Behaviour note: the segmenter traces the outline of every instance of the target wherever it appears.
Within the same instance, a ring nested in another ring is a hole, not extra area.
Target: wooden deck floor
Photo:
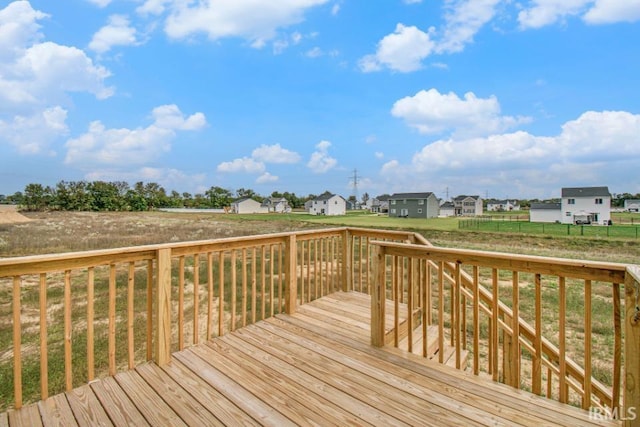
[[[601,421],[591,421],[585,411],[545,399],[392,349],[377,349],[369,345],[369,297],[356,293],[337,293],[300,307],[294,316],[280,315],[204,344],[173,354],[173,361],[163,369],[149,362],[131,371],[101,380],[15,411],[0,415],[0,426],[39,425],[155,425],[159,426],[272,425],[385,425],[455,426],[492,425],[607,425]]]

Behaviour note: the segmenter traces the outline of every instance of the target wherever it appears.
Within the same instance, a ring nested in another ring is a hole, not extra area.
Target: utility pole
[[[357,169],[353,169],[353,174],[350,178],[351,183],[352,185],[353,191],[352,195],[353,195],[356,201],[357,204],[358,200],[358,185],[360,178],[357,173]]]

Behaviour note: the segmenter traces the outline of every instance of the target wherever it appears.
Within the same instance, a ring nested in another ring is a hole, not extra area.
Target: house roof
[[[532,203],[530,209],[531,210],[561,210],[561,203],[557,203],[555,202],[551,203],[547,202],[548,203]]]
[[[566,188],[562,188],[562,197],[587,197],[600,196],[611,197],[607,186],[603,186],[601,187],[584,187]]]
[[[445,202],[440,206],[441,210],[443,208],[447,208],[454,209],[455,206],[454,205],[452,202]]]
[[[429,197],[434,194],[431,192],[421,192],[417,193],[395,193],[388,198],[390,199],[425,199]]]
[[[249,200],[251,200],[256,201],[250,197],[243,197],[235,200],[233,203],[240,203]]]
[[[331,193],[324,193],[314,199],[315,200],[319,201],[322,200],[328,200],[335,196],[335,194]]]
[[[518,203],[517,200],[496,200],[488,202],[488,204],[498,204],[502,205],[509,204],[515,205]]]
[[[463,200],[467,198],[471,198],[475,200],[478,200],[480,197],[477,195],[470,195],[472,196],[465,195],[461,195],[456,197],[452,200],[459,201]]]

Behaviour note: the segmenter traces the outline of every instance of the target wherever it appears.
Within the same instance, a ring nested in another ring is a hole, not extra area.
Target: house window
[[[419,200],[418,203],[418,205],[424,205],[424,200]]]
[[[417,211],[420,215],[422,213],[422,209],[418,209]]]
[[[595,204],[600,205],[604,204],[603,203],[603,199],[601,198],[596,198],[595,200]]]
[[[575,204],[575,199],[570,198],[569,200],[568,198],[568,204],[573,205]]]
[[[566,211],[565,216],[570,217],[571,217],[572,213],[571,215],[571,212],[567,212]]]
[[[392,209],[390,210],[392,214],[396,214],[396,209]]]
[[[405,198],[403,201],[403,204],[406,204],[407,202],[407,201]]]
[[[396,200],[391,200],[391,204],[394,205],[396,204]]]

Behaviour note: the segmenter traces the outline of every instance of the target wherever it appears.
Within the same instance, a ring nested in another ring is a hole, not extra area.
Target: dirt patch
[[[0,224],[7,224],[22,223],[31,221],[32,220],[23,215],[17,212],[17,206],[13,205],[0,205]]]

